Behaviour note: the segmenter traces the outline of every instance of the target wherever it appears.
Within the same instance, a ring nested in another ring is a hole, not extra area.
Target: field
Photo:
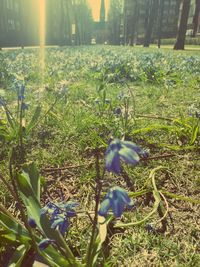
[[[13,164],[13,168],[20,169],[23,164],[33,162],[39,171],[41,179],[41,207],[50,202],[72,201],[79,204],[76,217],[70,219],[70,226],[65,237],[71,250],[77,259],[83,259],[86,254],[92,230],[92,224],[99,182],[101,187],[99,194],[100,203],[110,187],[119,186],[127,191],[135,203],[133,209],[126,209],[120,220],[115,220],[110,209],[107,235],[95,264],[86,266],[184,266],[198,267],[200,262],[200,147],[200,51],[175,52],[171,50],[162,50],[124,47],[93,46],[89,47],[46,48],[45,70],[41,70],[40,51],[35,49],[0,51],[0,140],[0,179],[0,213],[5,207],[17,219],[22,218],[15,200],[5,184],[11,180],[9,167]],[[136,166],[121,161],[121,173],[115,174],[105,171],[105,153],[109,143],[114,138],[133,142],[147,153],[148,157],[142,157]],[[6,238],[3,219],[0,214],[0,266],[6,266],[7,253],[15,250],[23,241],[16,239],[11,244],[11,238]]]

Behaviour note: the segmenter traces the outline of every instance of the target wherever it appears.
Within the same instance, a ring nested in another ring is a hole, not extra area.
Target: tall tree
[[[124,19],[125,17],[126,33],[126,37],[125,42],[131,44],[129,45],[133,46],[136,38],[138,24],[139,16],[139,1],[137,0],[127,0],[129,1],[125,2],[124,9],[125,14]]]
[[[109,42],[114,45],[119,45],[120,43],[121,26],[122,8],[122,0],[110,0],[110,7],[108,15],[108,28]]]
[[[146,30],[144,41],[144,47],[149,47],[151,41],[153,30],[155,20],[157,15],[159,0],[148,0],[148,1],[150,5],[149,11],[147,19]]]
[[[165,0],[159,0],[159,9],[158,24],[158,48],[160,48],[161,44],[162,33],[163,23],[164,8]]]
[[[75,37],[75,45],[81,45],[90,44],[91,40],[92,30],[92,26],[93,22],[91,10],[88,6],[87,0],[73,0],[72,3],[73,20],[75,25],[75,32],[76,30]]]
[[[198,29],[200,17],[200,0],[196,0],[195,11],[193,19],[193,32],[192,37],[195,37]]]
[[[181,15],[180,23],[179,25],[177,39],[175,44],[174,47],[175,50],[184,50],[186,34],[187,29],[187,25],[189,14],[191,2],[191,0],[183,0],[182,10]]]
[[[100,23],[105,23],[105,0],[101,0],[100,15]]]
[[[123,44],[126,45],[128,40],[127,41],[128,37],[127,39],[128,33],[128,24],[129,26],[128,19],[129,2],[128,0],[124,0],[123,7]]]

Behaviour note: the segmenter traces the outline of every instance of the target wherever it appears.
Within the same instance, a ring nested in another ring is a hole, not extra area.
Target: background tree
[[[174,47],[175,50],[184,50],[185,41],[187,28],[187,25],[189,14],[191,2],[191,0],[183,0],[182,10],[181,15],[180,23],[179,25],[177,39],[175,44]]]
[[[200,0],[196,0],[195,11],[193,19],[193,32],[192,37],[195,37],[198,29],[199,24],[200,12]]]
[[[147,11],[147,15],[146,22],[147,20],[145,36],[144,41],[144,47],[149,47],[151,41],[153,30],[155,20],[157,16],[159,1],[160,0],[147,0],[149,5],[149,10]]]
[[[165,0],[159,0],[159,4],[158,17],[158,48],[160,48],[161,44],[162,33],[163,23],[164,8]]]
[[[73,21],[75,25],[75,32],[76,30],[75,37],[75,45],[81,45],[90,44],[91,40],[92,34],[93,21],[92,14],[91,10],[88,5],[87,0],[72,0],[72,5]]]
[[[110,0],[110,7],[108,15],[108,29],[109,43],[115,45],[119,45],[120,43],[121,26],[122,10],[123,7],[122,2],[121,0]]]
[[[124,13],[123,17],[124,33],[124,44],[129,44],[132,46],[134,43],[137,36],[137,32],[139,16],[139,6],[140,8],[139,1],[137,0],[125,0],[124,3],[123,11]]]
[[[139,2],[140,1],[136,0],[133,3],[133,9],[132,24],[132,28],[130,41],[130,45],[133,46],[135,41],[137,38],[137,30],[138,26],[139,14]]]

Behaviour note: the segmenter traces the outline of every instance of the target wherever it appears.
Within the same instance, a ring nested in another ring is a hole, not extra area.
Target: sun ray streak
[[[38,0],[39,10],[39,21],[40,25],[39,29],[40,39],[40,65],[42,77],[44,78],[45,62],[45,49],[46,25],[46,0]]]

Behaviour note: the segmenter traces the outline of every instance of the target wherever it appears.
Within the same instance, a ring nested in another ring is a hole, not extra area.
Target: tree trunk
[[[195,37],[198,29],[199,24],[200,10],[200,0],[196,0],[195,13],[193,19],[193,32],[192,37]]]
[[[159,6],[159,13],[158,28],[158,48],[160,48],[161,44],[162,33],[163,21],[164,8],[164,4],[165,0],[160,0],[159,3],[160,1]]]
[[[175,42],[174,49],[177,50],[184,50],[185,41],[187,28],[187,24],[189,15],[191,0],[184,0],[183,3],[182,9],[180,22],[178,32],[176,43]]]
[[[151,0],[150,7],[150,11],[147,25],[146,26],[146,30],[144,42],[144,47],[149,47],[151,41],[155,19],[157,15],[158,5],[158,1],[160,0]]]
[[[127,0],[124,0],[124,19],[123,17],[124,21],[124,23],[123,34],[124,40],[123,41],[125,46],[127,43],[127,31],[128,33],[127,27],[127,23],[128,25],[127,20]]]
[[[131,35],[130,45],[133,46],[134,44],[135,38],[136,36],[136,32],[138,24],[138,0],[135,0],[134,6],[134,10],[132,18],[132,22]]]

